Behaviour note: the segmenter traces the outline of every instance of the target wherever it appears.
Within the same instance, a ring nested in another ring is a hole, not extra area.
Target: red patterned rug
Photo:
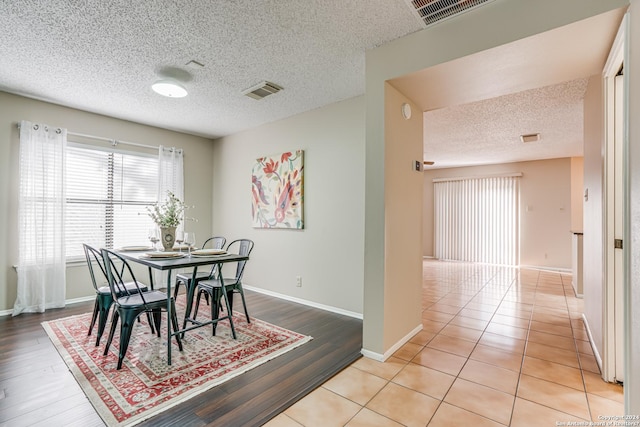
[[[307,342],[312,338],[279,327],[252,317],[251,323],[247,323],[243,314],[234,311],[234,322],[238,340],[233,339],[227,321],[222,321],[217,328],[215,338],[211,334],[211,327],[207,326],[187,332],[183,342],[184,352],[179,351],[176,342],[172,340],[172,366],[166,364],[166,317],[163,316],[161,338],[151,333],[145,317],[141,316],[142,322],[135,325],[128,350],[121,371],[116,370],[119,335],[115,336],[108,356],[102,356],[107,339],[110,320],[99,347],[95,347],[96,326],[91,336],[87,336],[91,313],[69,317],[41,323],[47,333],[97,412],[108,426],[129,426],[134,425],[186,400],[270,360]],[[178,298],[178,318],[183,313],[182,298]],[[198,316],[204,315],[209,309],[203,305]]]

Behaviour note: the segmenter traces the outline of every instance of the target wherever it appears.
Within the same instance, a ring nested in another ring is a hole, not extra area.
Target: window
[[[146,207],[154,204],[157,200],[158,182],[158,156],[139,153],[97,148],[91,146],[69,143],[67,148],[66,167],[66,258],[71,259],[84,256],[82,242],[97,247],[114,248],[130,245],[139,245],[148,240],[148,229],[155,226],[147,214]]]

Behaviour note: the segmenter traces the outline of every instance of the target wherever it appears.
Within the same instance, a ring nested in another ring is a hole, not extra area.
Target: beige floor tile
[[[486,327],[490,321],[475,319],[471,318],[462,316],[456,316],[450,321],[448,326],[453,326],[451,325],[458,326],[483,331]]]
[[[426,319],[422,319],[422,323],[423,329],[429,332],[437,333],[444,328],[447,324],[443,322],[439,322],[431,320]]]
[[[522,373],[541,379],[560,384],[581,391],[585,391],[584,383],[580,369],[574,368],[568,366],[555,363],[549,361],[526,356],[523,364]]]
[[[390,383],[385,387],[367,404],[367,408],[377,413],[400,423],[406,426],[426,426],[440,403],[440,401],[413,390],[408,389],[394,383]]]
[[[413,362],[445,373],[451,375],[458,375],[464,364],[467,360],[467,358],[427,347],[416,356],[413,360]]]
[[[409,341],[409,342],[423,346],[425,346],[436,334],[431,332],[422,330],[412,337]]]
[[[434,310],[430,308],[423,311],[422,314],[422,320],[430,320],[443,323],[447,323],[452,320],[455,316],[454,314],[450,314]]]
[[[491,303],[471,302],[470,302],[466,305],[465,306],[466,309],[474,310],[484,312],[491,314],[492,314],[497,310],[498,306],[498,304],[492,301]]]
[[[563,349],[569,351],[575,351],[576,346],[575,341],[572,337],[568,337],[531,330],[528,336],[528,341],[533,342]]]
[[[588,400],[591,413],[591,420],[597,422],[604,420],[600,417],[620,416],[625,415],[624,404],[616,401],[607,399],[593,394],[587,394],[587,400]],[[638,425],[638,420],[632,420],[636,423],[630,425]]]
[[[519,328],[528,329],[529,325],[529,319],[523,319],[519,317],[509,316],[504,315],[500,314],[495,314],[490,322],[498,324],[511,326]]]
[[[585,393],[572,388],[522,374],[520,379],[517,396],[527,400],[532,401],[583,419],[590,419],[590,416]]]
[[[468,357],[475,347],[475,342],[470,341],[459,338],[441,334],[436,335],[426,347],[432,348],[451,353],[461,356]]]
[[[491,313],[483,311],[474,310],[469,308],[464,308],[458,313],[462,316],[476,319],[489,321],[493,315],[493,313]]]
[[[570,421],[577,422],[581,422],[588,421],[588,419],[581,419],[572,415],[517,397],[515,403],[510,427],[554,426],[561,425]]]
[[[519,376],[517,372],[474,360],[468,360],[459,375],[460,378],[490,387],[509,394],[515,395]]]
[[[406,343],[399,349],[393,354],[393,356],[403,360],[410,361],[415,355],[421,351],[425,346],[409,342]]]
[[[601,374],[600,369],[595,358],[595,356],[587,354],[582,353],[578,353],[582,369],[596,374]]]
[[[303,425],[295,421],[283,413],[281,413],[265,424],[264,423],[264,427],[303,427]]]
[[[385,379],[389,380],[395,376],[408,362],[399,358],[391,357],[384,362],[379,362],[366,357],[362,357],[355,362],[351,366],[373,374]]]
[[[436,303],[429,307],[428,311],[432,311],[444,313],[449,315],[452,316],[456,315],[461,309],[462,307],[458,306],[454,306],[446,304],[439,302]]]
[[[366,408],[362,408],[362,410],[353,418],[347,423],[345,427],[402,427],[402,425],[390,419],[370,410]]]
[[[417,391],[437,399],[442,399],[445,395],[454,381],[455,377],[427,367],[413,363],[409,363],[392,381],[407,388]]]
[[[499,349],[479,344],[471,354],[470,359],[476,360],[500,367],[518,372],[520,372],[523,356],[522,354],[503,351]]]
[[[444,399],[444,401],[450,404],[490,419],[502,424],[508,425],[510,420],[514,400],[514,396],[482,385],[458,378],[454,383]]]
[[[569,337],[573,337],[572,327],[554,325],[554,324],[531,320],[530,329],[532,330],[558,335]]]
[[[471,341],[475,343],[479,340],[482,335],[482,330],[470,328],[450,324],[443,328],[440,332],[440,334],[463,339]]]
[[[580,368],[577,353],[546,345],[532,342],[529,342],[527,346],[525,354],[529,356],[569,366],[576,368]]]
[[[352,367],[348,367],[323,384],[323,387],[350,400],[363,406],[377,393],[386,385],[388,381],[370,373]]]
[[[578,350],[578,352],[589,355],[593,356],[593,350],[590,343],[586,341],[583,341],[579,339],[575,339],[575,344]]]
[[[447,403],[443,402],[436,412],[428,426],[429,427],[457,427],[462,426],[485,427],[499,427],[504,425],[489,419],[457,407]]]
[[[519,327],[497,323],[492,320],[487,327],[485,331],[486,332],[502,335],[509,337],[523,340],[527,338],[528,330]]]
[[[608,383],[603,380],[599,374],[588,372],[583,372],[584,379],[587,393],[594,394],[607,399],[616,401],[620,403],[624,403],[624,393],[622,385],[615,383]]]
[[[529,321],[531,316],[531,311],[518,309],[514,308],[510,308],[498,308],[495,314],[497,315],[501,315],[521,318],[521,319]]]
[[[588,335],[586,331],[582,329],[578,330],[574,330],[573,335],[575,339],[589,342],[589,338]]]
[[[485,332],[482,337],[479,341],[479,344],[494,347],[509,352],[523,354],[524,352],[526,341],[522,339],[518,339],[492,333]]]
[[[320,387],[289,408],[284,413],[290,418],[306,427],[329,427],[331,426],[342,427],[360,411],[361,406],[322,387]],[[331,413],[331,417],[326,415]]]

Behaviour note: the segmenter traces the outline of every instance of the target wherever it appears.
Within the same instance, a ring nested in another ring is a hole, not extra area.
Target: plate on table
[[[149,246],[124,246],[117,249],[120,251],[150,251],[154,249],[153,247]]]
[[[144,255],[145,257],[150,258],[164,259],[177,258],[183,257],[187,254],[183,253],[170,251],[165,252],[161,251],[156,251],[158,252],[146,252]]]
[[[209,256],[222,255],[228,253],[224,250],[220,249],[202,249],[198,250],[191,251],[192,256],[198,256],[202,257]]]

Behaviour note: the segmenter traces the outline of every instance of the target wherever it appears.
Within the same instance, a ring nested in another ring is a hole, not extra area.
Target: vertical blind
[[[139,245],[148,240],[148,229],[154,226],[147,214],[146,207],[154,204],[157,200],[158,176],[158,156],[104,149],[70,143],[67,148],[66,169],[66,255],[68,259],[84,256],[82,242],[96,247],[115,248],[127,245]]]
[[[505,265],[519,265],[519,174],[510,176],[471,178],[460,178],[449,180],[434,180],[435,256],[440,259],[465,261]]]

